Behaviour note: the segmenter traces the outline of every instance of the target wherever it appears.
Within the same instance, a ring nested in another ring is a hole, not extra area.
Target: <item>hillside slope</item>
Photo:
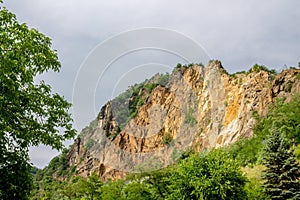
[[[210,61],[206,67],[199,65],[177,66],[170,75],[157,75],[141,84],[135,85],[115,99],[108,102],[102,107],[96,120],[83,130],[72,146],[67,154],[68,167],[74,167],[79,175],[86,176],[94,172],[104,180],[109,178],[114,179],[123,178],[127,172],[139,172],[162,168],[174,162],[182,153],[191,147],[197,150],[216,148],[233,143],[239,139],[252,136],[255,122],[253,112],[264,115],[267,111],[268,104],[273,103],[275,98],[285,96],[289,99],[292,94],[300,92],[300,80],[296,78],[299,70],[285,70],[278,74],[256,65],[248,72],[231,75],[226,72],[219,61]]]

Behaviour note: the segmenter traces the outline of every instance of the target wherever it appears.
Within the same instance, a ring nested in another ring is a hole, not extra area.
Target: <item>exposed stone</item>
[[[136,116],[128,122],[126,126],[121,131],[112,109],[113,104],[109,102],[102,107],[98,116],[98,127],[86,134],[75,140],[68,154],[69,166],[75,166],[80,176],[86,176],[95,171],[103,180],[124,178],[127,172],[136,172],[160,168],[172,163],[185,149],[191,146],[197,150],[215,148],[231,144],[243,137],[252,137],[255,123],[253,116],[254,111],[265,116],[269,104],[274,102],[275,98],[286,96],[288,100],[292,94],[300,92],[300,80],[295,77],[300,70],[285,70],[275,76],[265,71],[238,74],[234,76],[229,75],[222,66],[220,61],[212,61],[205,67],[195,65],[188,67],[182,67],[174,71],[171,75],[167,86],[158,85],[147,97],[144,105],[140,107]],[[88,149],[86,148],[88,141],[94,141],[93,146]],[[158,79],[158,74],[151,81]],[[126,101],[123,106],[129,106]]]

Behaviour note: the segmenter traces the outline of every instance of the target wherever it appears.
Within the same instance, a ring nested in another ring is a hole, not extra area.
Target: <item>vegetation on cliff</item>
[[[114,99],[112,101],[113,113],[116,121],[118,124],[120,132],[124,127],[131,119],[135,118],[139,109],[139,108],[143,106],[153,90],[154,89],[159,85],[165,86],[168,82],[170,74],[168,73],[164,73],[166,74],[160,74],[156,75],[153,79],[147,80],[139,84],[135,84],[134,86],[130,86],[126,91],[122,93]]]
[[[295,156],[299,157],[300,131],[300,97],[298,94],[293,97],[291,101],[285,102],[286,98],[279,98],[275,103],[270,105],[268,113],[266,116],[259,116],[256,111],[253,114],[257,120],[257,124],[254,128],[254,133],[253,137],[249,138],[241,139],[232,145],[229,149],[231,155],[233,155],[233,158],[239,161],[242,166],[259,164],[260,160],[260,153],[264,145],[263,141],[265,141],[271,130],[275,129],[280,131],[292,144],[293,148],[292,150],[295,151]]]
[[[293,158],[297,155],[297,146],[299,142],[292,133],[297,132],[300,125],[300,107],[300,96],[296,95],[288,102],[281,98],[275,104],[271,104],[267,116],[260,116],[256,113],[257,124],[254,128],[255,132],[252,138],[241,140],[231,146],[207,152],[203,151],[199,153],[191,151],[184,153],[177,162],[167,168],[156,171],[145,173],[128,175],[126,180],[109,181],[102,183],[93,175],[86,179],[76,176],[72,176],[65,180],[53,179],[48,176],[40,177],[39,184],[34,193],[33,199],[38,199],[44,197],[51,199],[140,199],[258,199],[275,199],[278,194],[291,198],[298,198],[297,194],[299,183],[299,163]],[[276,171],[278,164],[283,170]],[[41,174],[46,174],[49,169],[48,167]],[[88,185],[97,185],[95,188]],[[286,141],[292,144],[290,147]],[[270,130],[277,130],[271,133]],[[276,160],[275,166],[273,160]]]

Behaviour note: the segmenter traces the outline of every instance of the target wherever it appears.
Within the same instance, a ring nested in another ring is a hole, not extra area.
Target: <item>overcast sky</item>
[[[99,0],[42,0],[7,0],[4,4],[10,11],[16,14],[19,21],[27,23],[30,27],[35,28],[51,38],[53,43],[53,48],[57,50],[62,64],[61,73],[49,73],[41,77],[51,84],[54,91],[63,95],[71,102],[76,74],[92,50],[99,44],[111,37],[125,31],[147,27],[154,27],[176,31],[192,39],[201,45],[210,58],[221,60],[224,67],[230,72],[249,69],[255,63],[263,64],[270,68],[281,69],[285,66],[296,66],[300,59],[300,1],[294,0],[282,0],[262,1],[256,0],[244,1],[230,0],[226,1],[206,0],[190,0],[185,1],[175,0],[152,0],[148,1],[134,0],[113,0],[109,1]],[[120,59],[115,68],[116,72],[120,66],[135,63],[134,65],[146,63],[159,63],[163,65],[156,70],[161,72],[170,70],[169,66],[182,61],[182,59],[165,53],[156,54],[148,51],[141,54],[132,54],[126,59]],[[48,150],[50,148],[40,147],[31,149],[30,154],[33,163],[39,167],[44,167],[57,152]],[[105,83],[98,84],[95,96],[96,105],[89,105],[97,110],[105,102],[112,97],[112,91],[105,91],[105,84],[111,84],[108,79]],[[80,121],[75,126],[80,130],[91,120],[96,116],[82,112]],[[137,63],[134,59],[140,59]]]

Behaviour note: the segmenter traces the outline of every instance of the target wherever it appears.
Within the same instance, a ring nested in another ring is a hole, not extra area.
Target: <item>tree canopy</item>
[[[269,195],[273,199],[300,199],[300,166],[296,162],[295,156],[293,154],[290,150],[290,145],[288,141],[284,138],[278,130],[273,130],[266,141],[266,144],[263,149],[263,156],[262,161],[266,168],[264,171],[264,177],[265,181],[264,185],[265,193]]]
[[[205,155],[197,155],[191,156],[183,161],[171,171],[171,175],[166,179],[170,181],[168,186],[169,192],[167,199],[245,199],[247,194],[244,188],[246,182],[246,178],[242,174],[238,165],[234,160],[232,160],[228,154],[221,150],[214,150]]]
[[[25,23],[21,24],[17,21],[16,16],[5,8],[1,6],[0,11],[0,178],[0,199],[25,199],[31,187],[30,165],[28,155],[29,146],[36,146],[40,144],[48,145],[56,149],[61,149],[63,146],[63,141],[71,138],[75,135],[75,131],[72,127],[72,121],[69,111],[71,104],[58,94],[52,94],[50,86],[43,81],[36,83],[34,78],[38,75],[51,70],[58,72],[61,66],[57,56],[57,52],[51,49],[51,40],[36,29],[30,29]]]

